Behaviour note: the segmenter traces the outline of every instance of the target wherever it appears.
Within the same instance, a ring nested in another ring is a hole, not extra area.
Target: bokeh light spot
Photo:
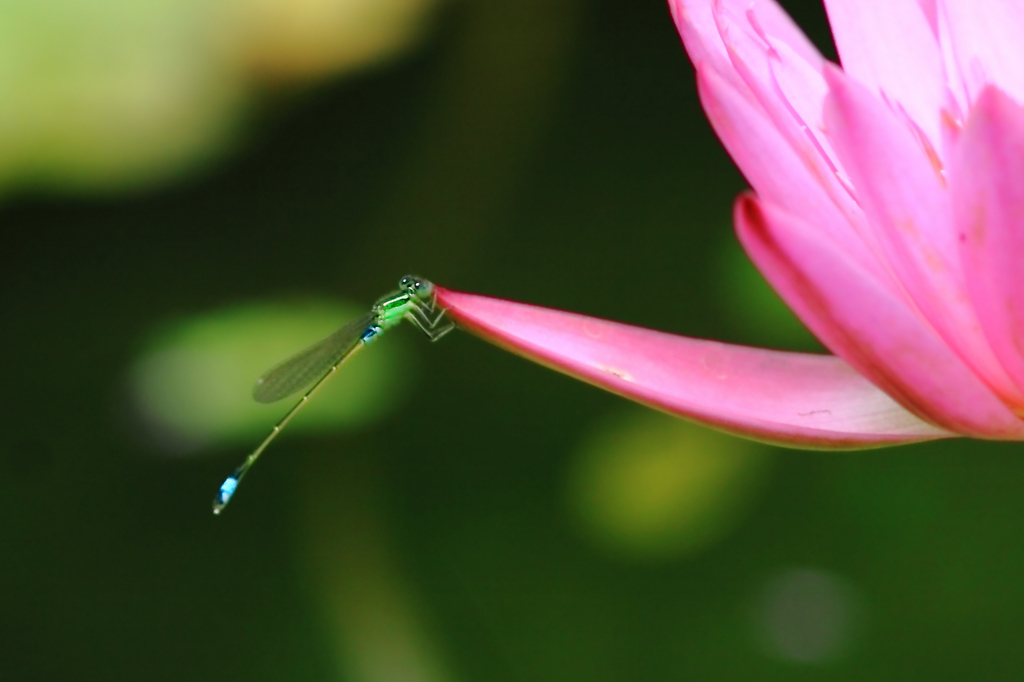
[[[783,571],[771,578],[764,587],[758,601],[755,614],[755,625],[759,641],[769,654],[782,659],[803,663],[823,663],[837,659],[849,651],[861,626],[862,607],[855,591],[843,578],[824,571],[806,568],[796,568]]]
[[[0,119],[0,193],[22,185],[77,192],[112,191],[150,186],[196,167],[235,143],[242,129],[239,122],[260,81],[308,80],[354,71],[393,57],[414,45],[425,31],[435,0],[110,0],[102,2],[16,0],[0,3]]]
[[[361,68],[393,56],[414,43],[426,27],[427,19],[437,0],[237,0],[247,33],[245,38],[249,62],[263,75],[282,77],[312,77]]]
[[[272,405],[257,404],[251,396],[254,383],[264,371],[321,339],[358,314],[356,308],[321,300],[292,304],[262,304],[244,305],[198,316],[164,328],[137,359],[130,373],[130,383],[137,409],[164,451],[190,452],[210,442],[235,442],[251,439],[266,431],[301,397],[301,392]],[[288,428],[295,431],[320,431],[350,428],[378,417],[394,405],[402,391],[408,360],[400,335],[392,333],[384,343],[377,343],[353,357]]]
[[[766,471],[767,452],[763,446],[654,412],[631,412],[628,416],[615,418],[597,428],[581,447],[573,465],[569,483],[569,498],[572,511],[586,533],[601,545],[617,553],[649,557],[698,551],[726,535],[742,518]]]

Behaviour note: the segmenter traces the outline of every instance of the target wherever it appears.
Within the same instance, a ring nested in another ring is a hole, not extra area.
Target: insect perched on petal
[[[411,276],[404,276],[399,283],[399,289],[379,299],[367,314],[346,324],[326,338],[270,369],[258,379],[253,391],[254,400],[264,403],[276,402],[312,385],[299,401],[273,428],[271,432],[222,483],[213,502],[213,514],[220,514],[230,501],[242,479],[262,453],[288,423],[338,369],[346,361],[367,344],[375,340],[387,330],[407,319],[435,342],[455,327],[446,317],[445,311],[436,305],[433,283]]]

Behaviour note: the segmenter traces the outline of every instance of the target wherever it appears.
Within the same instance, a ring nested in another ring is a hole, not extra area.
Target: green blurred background
[[[745,184],[707,126],[696,97],[693,74],[663,0],[91,0],[1,0],[0,5],[0,254],[5,326],[0,492],[0,678],[7,680],[342,680],[380,682],[871,679],[1019,679],[1024,667],[1018,628],[1024,627],[1024,464],[1018,446],[956,441],[872,452],[834,454],[773,449],[672,420],[502,352],[462,332],[431,346],[414,330],[402,328],[354,359],[268,452],[222,517],[211,516],[209,503],[220,482],[290,405],[257,406],[248,395],[260,372],[360,312],[408,271],[459,288],[696,336],[794,350],[820,349],[747,263],[731,232],[731,202]],[[816,1],[784,4],[827,54],[834,56],[823,11]]]

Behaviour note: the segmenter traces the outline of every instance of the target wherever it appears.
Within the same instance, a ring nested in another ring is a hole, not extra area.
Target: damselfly
[[[261,454],[287,424],[337,370],[340,366],[360,349],[403,320],[409,320],[434,342],[453,329],[454,325],[445,315],[445,311],[436,304],[432,283],[412,276],[405,276],[400,281],[398,290],[379,299],[367,314],[348,323],[321,341],[270,369],[258,379],[253,391],[254,399],[262,403],[271,403],[287,397],[312,384],[296,405],[274,426],[272,431],[263,441],[232,473],[222,484],[213,502],[213,512],[218,515],[228,504],[242,479]]]

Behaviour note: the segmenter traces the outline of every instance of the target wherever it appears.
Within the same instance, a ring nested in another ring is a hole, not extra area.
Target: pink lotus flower
[[[1024,440],[1024,133],[1024,3],[1008,0],[825,0],[843,69],[826,61],[773,0],[669,0],[673,15],[696,70],[700,97],[712,125],[754,190],[738,198],[734,213],[737,235],[754,263],[835,357],[760,350],[689,339],[609,322],[441,289],[437,297],[459,323],[532,359],[654,407],[747,436],[801,447],[864,447],[961,435],[994,439]]]

